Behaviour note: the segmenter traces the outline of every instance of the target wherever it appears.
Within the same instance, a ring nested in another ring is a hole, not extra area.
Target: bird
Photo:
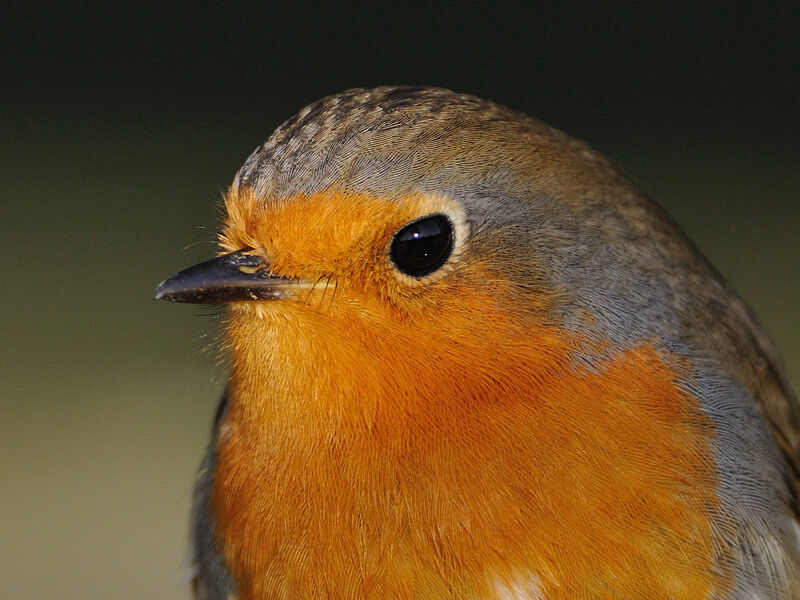
[[[555,128],[491,101],[434,87],[388,86],[347,90],[312,103],[285,122],[247,158],[225,194],[217,256],[164,280],[154,297],[179,302],[226,305],[220,350],[230,363],[230,375],[195,489],[192,526],[195,597],[201,600],[344,599],[800,599],[800,421],[797,400],[777,351],[752,311],[668,215],[602,155]]]

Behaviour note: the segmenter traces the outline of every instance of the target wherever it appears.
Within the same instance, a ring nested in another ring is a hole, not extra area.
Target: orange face
[[[243,598],[337,597],[458,598],[514,597],[575,598],[612,597],[609,589],[631,598],[698,598],[728,585],[724,574],[713,571],[712,563],[724,550],[712,545],[710,516],[718,505],[711,441],[713,429],[693,398],[676,386],[671,360],[646,343],[624,350],[589,368],[574,355],[588,344],[550,322],[547,310],[560,300],[558,290],[521,290],[502,276],[500,256],[481,256],[470,250],[468,225],[460,205],[451,199],[421,195],[389,200],[333,191],[268,203],[243,190],[229,195],[221,245],[226,252],[249,248],[266,259],[273,274],[298,280],[282,300],[234,303],[227,326],[233,368],[228,412],[220,431],[212,504],[220,543]],[[401,274],[388,257],[393,235],[409,222],[434,213],[446,214],[455,227],[454,251],[446,266],[420,279]]]

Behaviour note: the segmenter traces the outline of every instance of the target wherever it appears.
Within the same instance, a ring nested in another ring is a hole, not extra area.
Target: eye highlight
[[[389,255],[395,266],[403,273],[412,277],[419,278],[434,272],[443,266],[453,251],[454,243],[454,230],[453,225],[449,218],[442,214],[435,214],[418,219],[406,225],[395,234],[391,241]]]

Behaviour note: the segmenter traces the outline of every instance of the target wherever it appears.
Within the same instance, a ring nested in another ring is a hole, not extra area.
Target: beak
[[[184,269],[162,282],[155,291],[154,300],[164,299],[178,302],[206,304],[218,304],[237,301],[271,300],[285,298],[289,288],[299,283],[299,280],[268,276],[268,265],[260,256],[248,254],[249,250],[241,250],[212,259]]]

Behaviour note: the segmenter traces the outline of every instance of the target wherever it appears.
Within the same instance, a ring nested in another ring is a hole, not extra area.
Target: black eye
[[[432,215],[409,223],[397,232],[393,237],[390,248],[390,255],[391,259],[400,271],[413,277],[422,277],[435,271],[445,264],[453,249],[454,241],[452,222],[445,215]]]

